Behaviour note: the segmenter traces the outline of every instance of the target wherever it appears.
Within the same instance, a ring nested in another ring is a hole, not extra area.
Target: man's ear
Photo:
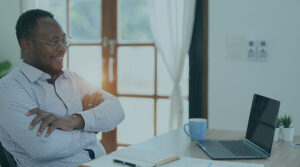
[[[21,49],[25,52],[30,52],[32,50],[33,46],[32,42],[28,40],[24,39],[22,39],[20,43]]]

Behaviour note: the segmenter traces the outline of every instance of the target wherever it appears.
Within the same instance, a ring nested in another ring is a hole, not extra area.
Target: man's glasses
[[[65,49],[67,49],[71,40],[71,37],[67,36],[67,37],[60,38],[55,40],[56,41],[51,42],[38,39],[31,39],[33,40],[41,42],[46,44],[51,45],[54,50],[58,50],[62,45]]]

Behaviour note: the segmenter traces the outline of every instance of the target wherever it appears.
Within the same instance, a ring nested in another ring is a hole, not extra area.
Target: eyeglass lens
[[[67,48],[68,44],[68,42],[69,42],[67,38],[60,38],[62,39],[58,39],[54,41],[54,48],[57,49],[61,46],[64,46],[62,47]]]

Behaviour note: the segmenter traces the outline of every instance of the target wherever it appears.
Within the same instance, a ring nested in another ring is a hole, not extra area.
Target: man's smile
[[[49,58],[57,63],[62,64],[64,57],[65,56],[52,56]]]

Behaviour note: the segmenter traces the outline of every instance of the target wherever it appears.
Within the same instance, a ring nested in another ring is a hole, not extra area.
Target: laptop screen
[[[247,129],[246,138],[266,151],[266,152],[271,153],[271,151],[276,124],[279,110],[280,102],[260,95],[254,94],[251,110]]]

